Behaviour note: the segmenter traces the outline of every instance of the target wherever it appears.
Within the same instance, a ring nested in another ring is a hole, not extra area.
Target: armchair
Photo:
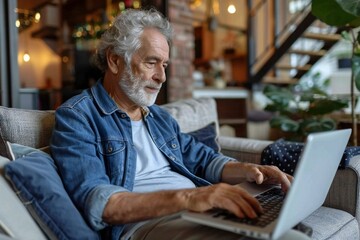
[[[6,142],[17,143],[30,147],[47,151],[50,137],[54,123],[54,111],[48,111],[29,110],[0,107],[0,224],[0,238],[21,239],[57,239],[45,233],[37,218],[18,197],[4,177],[3,166],[10,162]],[[313,228],[313,239],[359,239],[359,224],[360,220],[359,199],[359,183],[360,161],[359,157],[354,157],[346,169],[338,170],[336,176],[324,205],[303,221]],[[191,132],[203,128],[211,123],[215,123],[216,138],[223,154],[225,154],[245,162],[260,163],[261,151],[272,142],[240,138],[219,136],[219,126],[215,100],[210,98],[201,98],[199,99],[188,99],[162,105],[178,122],[182,131]]]

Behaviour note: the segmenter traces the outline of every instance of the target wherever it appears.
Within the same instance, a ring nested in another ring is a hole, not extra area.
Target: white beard
[[[131,101],[132,101],[137,105],[142,107],[146,106],[150,106],[154,104],[156,100],[158,93],[158,92],[152,94],[145,91],[145,87],[148,86],[158,88],[160,89],[162,84],[157,84],[154,82],[150,80],[145,80],[135,76],[134,75],[131,71],[132,70],[128,67],[123,77],[120,79],[119,84],[121,88]]]

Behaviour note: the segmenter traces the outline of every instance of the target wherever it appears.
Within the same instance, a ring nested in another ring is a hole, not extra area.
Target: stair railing
[[[296,0],[292,1],[284,0],[267,0],[257,1],[249,0],[247,2],[249,11],[248,18],[248,36],[247,41],[248,61],[248,78],[250,83],[259,82],[271,67],[270,66],[265,69],[262,69],[264,65],[272,56],[274,58],[275,52],[284,42],[290,34],[297,30],[296,26],[305,18],[308,17],[308,25],[316,19],[309,15],[311,3],[311,0]],[[275,56],[276,60],[281,56]],[[272,59],[273,64],[276,62]],[[291,46],[285,46],[288,48]]]

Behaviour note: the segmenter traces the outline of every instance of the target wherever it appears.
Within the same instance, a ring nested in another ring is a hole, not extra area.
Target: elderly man
[[[100,231],[105,239],[116,239],[140,233],[168,215],[169,222],[177,218],[172,215],[185,210],[200,212],[215,208],[226,209],[241,218],[246,217],[255,218],[262,210],[257,200],[240,187],[228,184],[245,180],[258,183],[280,183],[284,191],[289,188],[292,178],[275,167],[242,163],[215,152],[210,148],[196,141],[190,136],[181,132],[175,120],[167,113],[154,103],[162,84],[166,81],[165,70],[168,65],[172,31],[170,23],[154,10],[128,10],[116,18],[110,28],[103,34],[97,50],[98,67],[104,72],[103,77],[91,88],[72,98],[56,110],[56,124],[51,143],[52,154],[57,164],[65,186],[72,199],[92,228]]]

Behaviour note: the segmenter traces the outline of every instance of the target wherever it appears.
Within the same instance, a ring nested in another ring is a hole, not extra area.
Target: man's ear
[[[110,71],[114,74],[117,74],[120,70],[121,66],[122,67],[120,63],[121,63],[122,60],[123,62],[122,58],[114,53],[109,49],[108,49],[106,53],[108,67]]]

